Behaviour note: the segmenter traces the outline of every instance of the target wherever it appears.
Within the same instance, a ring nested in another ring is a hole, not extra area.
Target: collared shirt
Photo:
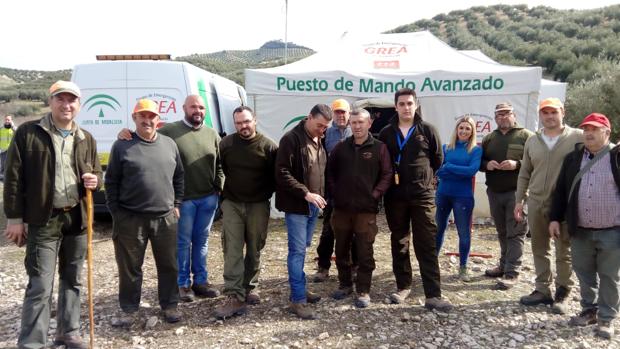
[[[306,145],[308,153],[308,178],[306,178],[306,183],[307,188],[310,192],[324,196],[325,192],[325,180],[326,154],[320,143],[315,142],[312,136],[305,129],[306,139]]]
[[[352,131],[349,125],[346,126],[346,128],[342,129],[335,125],[333,125],[327,129],[325,133],[325,147],[329,155],[335,146],[340,142],[352,135]]]
[[[79,193],[78,189],[79,181],[75,169],[76,167],[74,153],[74,142],[79,139],[80,133],[76,123],[72,123],[72,128],[64,138],[62,132],[54,124],[52,120],[51,113],[40,124],[47,130],[51,137],[54,149],[55,157],[55,169],[53,208],[73,207],[79,203]]]
[[[600,229],[620,226],[620,192],[614,180],[611,168],[610,159],[610,155],[608,152],[600,159],[582,176],[578,195],[578,226],[585,228]],[[586,149],[581,162],[581,169],[590,161],[591,154]]]
[[[184,117],[182,120],[184,124],[190,128],[195,129],[199,129],[203,127],[204,123],[199,124],[201,125],[195,126],[187,121]]]

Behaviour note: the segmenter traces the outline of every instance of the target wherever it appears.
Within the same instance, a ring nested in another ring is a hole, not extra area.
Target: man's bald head
[[[185,115],[185,120],[196,128],[201,126],[203,123],[206,109],[205,104],[201,96],[195,95],[189,95],[185,100],[183,108]]]

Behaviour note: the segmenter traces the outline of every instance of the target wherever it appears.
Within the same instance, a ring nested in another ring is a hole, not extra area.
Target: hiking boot
[[[224,301],[219,305],[215,309],[214,313],[215,317],[219,319],[223,319],[231,317],[235,315],[242,315],[247,312],[247,308],[245,303],[240,301],[236,296],[232,295],[228,295]]]
[[[313,282],[318,283],[328,280],[329,276],[329,269],[319,268],[317,272],[313,277]]]
[[[472,281],[468,270],[467,266],[460,266],[459,273],[459,279],[463,282],[470,282]]]
[[[260,296],[257,290],[254,289],[246,291],[246,295],[245,302],[250,305],[255,305],[260,304],[261,301]]]
[[[129,312],[119,311],[116,316],[111,319],[111,325],[114,327],[118,327],[127,328],[131,327],[134,323],[137,317],[137,312],[127,313]]]
[[[535,306],[541,304],[549,305],[553,303],[553,299],[548,295],[542,293],[536,290],[534,290],[531,294],[524,296],[520,298],[520,302],[522,305],[531,306]]]
[[[597,323],[597,308],[590,308],[582,311],[577,315],[572,317],[569,321],[569,326],[576,326],[581,327],[591,325]]]
[[[354,303],[354,305],[358,308],[365,308],[369,306],[371,301],[370,297],[368,293],[359,293]]]
[[[307,292],[306,290],[306,301],[309,303],[313,304],[318,302],[321,300],[321,296],[316,293],[312,292],[308,290]]]
[[[500,290],[508,290],[514,287],[516,284],[518,280],[518,276],[516,275],[504,275],[504,277],[498,279],[496,284],[493,289]]]
[[[485,271],[484,275],[488,277],[494,278],[498,278],[503,276],[504,274],[503,270],[498,266],[495,267],[490,269],[485,270]]]
[[[302,319],[307,319],[309,320],[316,319],[316,315],[314,311],[305,303],[291,303],[289,307],[289,311],[293,313]]]
[[[203,298],[214,298],[219,296],[220,294],[219,290],[212,285],[208,283],[204,284],[194,284],[190,287],[194,292],[196,296]]]
[[[614,335],[614,329],[613,325],[611,321],[604,321],[600,320],[597,326],[596,333],[599,337],[610,340]]]
[[[556,290],[554,297],[554,301],[551,309],[553,313],[563,315],[567,313],[568,309],[568,296],[571,290],[564,286],[559,286]]]
[[[405,300],[409,295],[411,291],[410,289],[398,289],[396,293],[392,293],[389,298],[390,298],[391,303],[396,304],[400,304],[404,302]]]
[[[180,311],[179,312],[175,306],[174,308],[172,308],[164,309],[162,312],[165,322],[170,323],[174,323],[178,322],[182,319],[182,315]]]
[[[61,335],[56,337],[53,343],[57,346],[61,346],[64,345],[66,349],[88,349],[88,346],[82,339],[78,334],[73,336],[69,335]]]
[[[340,287],[339,289],[332,293],[331,297],[334,299],[339,300],[341,300],[345,298],[351,294],[353,290],[352,287],[348,286],[350,287]]]
[[[181,301],[186,302],[193,302],[194,300],[194,294],[191,288],[189,287],[179,287],[179,297]]]
[[[424,307],[429,310],[431,310],[436,309],[437,311],[444,312],[450,312],[453,308],[452,304],[446,300],[445,300],[440,297],[434,297],[432,298],[426,298],[425,304]]]

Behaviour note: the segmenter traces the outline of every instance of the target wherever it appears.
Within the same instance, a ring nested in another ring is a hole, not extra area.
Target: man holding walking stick
[[[85,233],[87,218],[86,189],[95,190],[101,185],[101,169],[97,155],[95,141],[91,134],[80,128],[74,120],[80,109],[80,90],[73,82],[59,81],[50,87],[49,103],[51,112],[41,119],[25,123],[17,130],[7,155],[4,189],[4,209],[8,220],[5,237],[19,246],[26,245],[25,265],[29,280],[24,299],[18,348],[40,348],[46,346],[49,326],[51,297],[57,260],[59,267],[60,282],[58,294],[57,328],[54,343],[69,348],[86,348],[79,334],[81,271],[87,248],[87,237]]]

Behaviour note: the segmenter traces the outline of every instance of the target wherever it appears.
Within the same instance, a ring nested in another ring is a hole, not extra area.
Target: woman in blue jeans
[[[467,262],[470,250],[471,220],[474,202],[472,179],[480,167],[482,149],[476,145],[476,132],[475,121],[469,116],[458,119],[449,143],[443,145],[444,161],[437,174],[439,184],[436,195],[436,219],[437,227],[436,246],[438,255],[442,246],[450,212],[453,211],[459,238],[459,248],[460,262],[459,277],[464,282],[471,281],[467,267]]]

